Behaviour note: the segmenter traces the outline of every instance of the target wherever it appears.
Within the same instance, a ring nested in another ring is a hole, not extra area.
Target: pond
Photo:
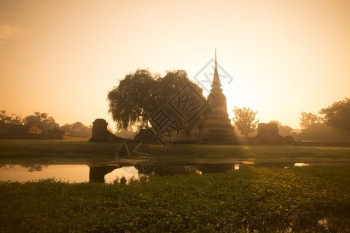
[[[190,173],[201,175],[207,173],[215,173],[243,169],[249,167],[279,167],[283,168],[295,166],[295,167],[310,166],[350,166],[349,162],[345,163],[341,162],[322,162],[304,163],[300,162],[296,163],[292,162],[264,162],[256,163],[249,161],[243,161],[239,163],[202,164],[178,164],[156,165],[151,164],[146,170],[141,169],[136,166],[125,166],[121,167],[114,164],[97,165],[77,164],[50,165],[33,164],[29,165],[11,164],[4,164],[0,166],[0,181],[24,182],[31,181],[37,181],[43,179],[55,179],[59,181],[72,183],[93,182],[111,183],[118,182],[123,176],[128,183],[131,179],[138,180],[142,176],[151,174],[162,175],[185,174],[192,174]]]
[[[6,164],[0,168],[0,181],[24,182],[31,181],[36,181],[44,179],[55,179],[59,181],[67,182],[72,183],[78,183],[94,181],[99,182],[112,183],[118,178],[124,177],[128,180],[133,179],[138,179],[139,175],[137,169],[133,167],[126,167],[120,168],[113,166],[104,166],[90,167],[86,164],[64,165],[40,165],[26,166],[20,165]]]

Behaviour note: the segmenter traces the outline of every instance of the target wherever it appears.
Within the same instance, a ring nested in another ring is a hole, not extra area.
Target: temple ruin
[[[92,142],[121,142],[125,139],[118,137],[110,132],[107,128],[108,124],[105,119],[97,119],[93,122],[92,135],[92,136],[89,141]]]
[[[209,94],[207,98],[208,106],[208,111],[205,120],[204,124],[204,128],[200,136],[203,143],[224,144],[237,144],[237,140],[234,132],[234,128],[231,124],[231,122],[228,116],[226,98],[222,91],[220,80],[218,72],[216,53],[215,51],[215,62],[214,75],[211,89]]]

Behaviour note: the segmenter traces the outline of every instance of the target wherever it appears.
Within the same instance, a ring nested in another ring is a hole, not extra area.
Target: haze
[[[1,0],[0,5],[0,108],[14,114],[25,116],[37,111],[50,113],[60,125],[80,121],[89,126],[95,118],[105,118],[114,127],[108,112],[107,94],[125,75],[138,69],[148,68],[151,72],[164,74],[166,70],[182,69],[187,71],[191,80],[213,56],[216,47],[218,62],[233,78],[233,83],[222,86],[228,101],[228,110],[231,114],[233,106],[242,107],[249,107],[258,112],[260,123],[275,120],[299,129],[299,118],[302,111],[317,113],[321,109],[349,95],[350,77],[350,1],[191,1],[78,1]]]

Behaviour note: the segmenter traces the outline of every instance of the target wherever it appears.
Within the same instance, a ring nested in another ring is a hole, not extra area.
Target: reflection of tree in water
[[[5,164],[0,164],[0,169],[4,168],[4,170],[6,170],[10,169],[15,168],[16,165],[14,164],[9,164],[3,163]]]
[[[9,167],[11,168],[11,163],[10,165],[8,164],[0,164],[0,168],[8,169],[6,168]]]
[[[28,168],[28,171],[31,172],[38,171],[42,171],[44,167],[45,168],[46,168],[50,165],[35,164],[31,164],[33,165],[21,165],[22,167],[27,168]]]
[[[89,176],[89,181],[92,182],[97,182],[104,183],[105,181],[104,176],[109,173],[118,168],[120,167],[116,166],[111,166],[105,165],[107,166],[88,166],[90,167]]]
[[[35,163],[24,163],[26,162],[18,163],[7,163],[5,162],[0,164],[0,168],[11,169],[17,168],[15,167],[18,166],[25,168],[30,172],[38,171],[42,171],[44,167],[45,168],[46,168],[50,165],[39,164]]]

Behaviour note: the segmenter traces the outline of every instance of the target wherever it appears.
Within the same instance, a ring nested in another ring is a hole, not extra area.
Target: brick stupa
[[[234,132],[234,128],[231,124],[231,122],[228,116],[226,98],[222,91],[220,80],[218,72],[216,54],[215,50],[215,63],[214,74],[211,91],[207,98],[208,106],[209,107],[204,124],[204,128],[201,136],[202,142],[206,143],[219,144],[237,144],[237,140]]]

